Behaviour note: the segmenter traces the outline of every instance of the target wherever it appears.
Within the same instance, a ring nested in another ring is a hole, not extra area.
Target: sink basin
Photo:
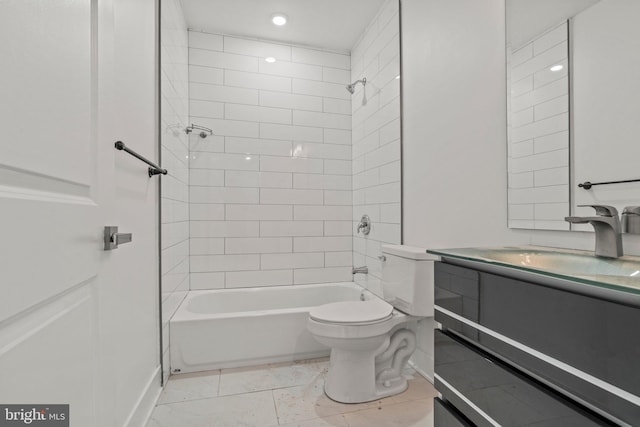
[[[489,248],[477,250],[477,255],[488,261],[495,261],[535,269],[539,269],[569,275],[598,275],[609,276],[640,277],[640,258],[632,257],[623,257],[615,259],[595,257],[592,252],[538,247],[517,247],[507,248]]]
[[[581,279],[598,284],[618,286],[640,290],[640,257],[626,256],[615,259],[596,257],[592,251],[587,251],[536,246],[515,246],[508,247],[470,248],[438,250],[432,250],[428,252],[443,256],[448,256],[487,263],[503,265],[529,271],[545,273],[570,279]]]

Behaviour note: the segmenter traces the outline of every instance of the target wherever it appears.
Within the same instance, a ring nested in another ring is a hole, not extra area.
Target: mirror
[[[587,190],[577,186],[588,181],[594,183],[640,179],[640,169],[637,164],[640,156],[640,27],[637,22],[640,15],[640,3],[636,0],[602,0],[576,16],[573,25],[573,124],[574,128],[573,163],[573,215],[593,215],[593,209],[577,207],[584,204],[603,204],[615,206],[620,213],[625,206],[640,205],[640,182],[625,183],[595,186]],[[591,226],[583,225],[574,229],[590,230]]]
[[[636,141],[640,126],[635,118],[640,117],[640,86],[638,78],[640,67],[640,32],[634,18],[640,17],[640,2],[629,0],[507,0],[508,116],[509,228],[568,230],[570,225],[562,219],[568,215],[593,215],[593,209],[576,207],[581,204],[611,204],[620,210],[627,205],[640,204],[640,200],[634,197],[640,187],[637,183],[595,186],[588,190],[578,187],[578,183],[626,180],[640,177],[640,172],[633,162],[640,153],[640,145]],[[579,226],[574,229],[591,230],[589,226]]]
[[[568,25],[565,19],[541,30],[533,27],[528,30],[536,33],[520,33],[510,38],[507,48],[508,78],[510,82],[508,98],[508,140],[509,226],[516,228],[526,228],[569,229],[562,219],[569,211],[569,130]]]
[[[563,220],[570,213],[570,170],[569,65],[569,19],[598,0],[577,0],[566,2],[526,0],[507,0],[507,43],[508,117],[508,212],[509,228],[568,230],[570,225]]]

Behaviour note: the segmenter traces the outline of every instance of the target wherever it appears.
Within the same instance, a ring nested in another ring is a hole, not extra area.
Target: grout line
[[[280,421],[280,417],[278,411],[276,400],[273,390],[275,389],[271,389],[270,391],[271,393],[272,401],[274,409],[274,414],[275,412],[277,423],[278,421],[278,425],[281,425]]]

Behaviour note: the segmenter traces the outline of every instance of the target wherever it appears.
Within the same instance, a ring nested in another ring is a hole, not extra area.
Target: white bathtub
[[[329,348],[317,343],[306,329],[308,313],[312,307],[332,302],[358,300],[364,288],[351,282],[339,283],[199,291],[190,291],[170,321],[170,351],[172,372],[190,372],[298,360],[329,355]]]

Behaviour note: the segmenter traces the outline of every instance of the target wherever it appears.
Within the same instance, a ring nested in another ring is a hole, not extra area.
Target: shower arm
[[[363,87],[366,86],[367,81],[366,77],[362,77],[364,78],[357,80],[354,82],[348,85],[347,86],[347,90],[351,93],[353,94],[355,91],[355,87],[358,83],[362,83]]]
[[[194,131],[194,130],[198,130],[203,131],[200,136],[202,137],[202,133],[207,132],[210,134],[208,135],[213,135],[213,133],[212,129],[206,127],[193,124],[189,125],[191,126],[186,127],[185,132],[188,134]]]

